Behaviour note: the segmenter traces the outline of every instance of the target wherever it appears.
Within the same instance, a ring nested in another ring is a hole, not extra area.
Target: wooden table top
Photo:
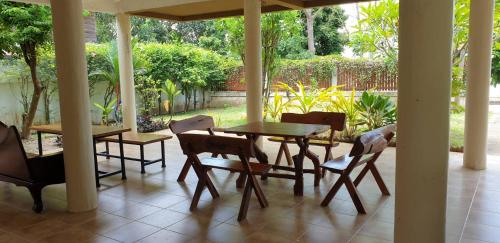
[[[245,135],[252,134],[266,136],[291,137],[301,137],[303,138],[312,136],[318,134],[322,133],[330,129],[330,126],[326,125],[303,124],[299,123],[285,123],[281,122],[277,123],[273,122],[254,122],[243,125],[224,129],[225,133],[241,134]]]
[[[167,140],[173,138],[171,137],[173,136],[167,135],[148,133],[124,132],[122,138],[124,143],[129,144],[144,145],[156,142]],[[118,136],[116,135],[114,136],[104,137],[99,139],[99,141],[118,142],[119,142]]]
[[[92,136],[95,138],[111,136],[130,131],[132,129],[128,128],[118,127],[99,125],[93,125],[92,128]],[[62,135],[62,129],[61,124],[48,124],[46,125],[40,125],[32,126],[31,129],[35,131],[52,134]]]

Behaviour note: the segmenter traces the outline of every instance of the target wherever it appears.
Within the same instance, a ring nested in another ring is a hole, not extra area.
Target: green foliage
[[[51,30],[52,24],[50,8],[44,6],[21,3],[17,3],[5,1],[0,1],[0,53],[2,56],[8,53],[17,55],[19,57],[23,57],[23,49],[25,50],[30,48],[35,49],[39,46],[51,40]]]
[[[356,108],[360,113],[361,119],[360,125],[366,125],[368,130],[372,130],[381,127],[385,125],[394,123],[396,120],[396,107],[394,103],[390,100],[390,97],[373,93],[372,91],[365,91],[360,98],[356,103]]]
[[[108,125],[109,121],[109,115],[114,111],[114,107],[117,101],[116,97],[115,99],[111,100],[108,104],[104,105],[105,104],[94,103],[94,106],[98,108],[98,109],[102,111],[102,124],[107,125]]]
[[[163,88],[159,90],[167,96],[167,101],[168,103],[166,108],[170,115],[173,115],[174,111],[175,97],[179,96],[181,93],[181,91],[177,89],[177,87],[174,82],[170,81],[172,80],[167,79],[164,83]]]
[[[378,2],[369,4],[361,7],[361,18],[356,26],[356,30],[351,36],[351,45],[355,53],[361,56],[365,53],[368,53],[374,57],[386,60],[391,63],[397,63],[398,47],[399,6],[398,1],[394,0],[383,0]]]
[[[496,43],[496,47],[493,51],[492,68],[491,73],[492,71],[492,84],[496,87],[500,82],[500,43]]]
[[[268,114],[275,122],[279,121],[282,114],[286,109],[289,102],[285,102],[283,96],[279,94],[280,93],[276,90],[274,94],[273,100],[272,102],[268,102],[266,108],[265,106],[264,114],[264,118],[266,118]]]
[[[279,83],[278,87],[290,93],[293,97],[287,102],[287,106],[291,108],[297,109],[304,114],[312,111],[316,109],[321,109],[321,106],[324,102],[329,100],[335,93],[337,87],[333,86],[327,89],[308,89],[302,82],[298,81],[295,88],[285,83]]]
[[[342,94],[337,95],[334,99],[330,99],[330,103],[327,107],[328,111],[345,113],[346,117],[346,122],[347,126],[344,132],[344,136],[349,138],[353,138],[356,134],[357,127],[360,125],[359,117],[361,112],[357,109],[356,102],[356,91],[353,89],[348,97],[347,97]]]
[[[159,97],[158,88],[160,82],[155,80],[150,76],[139,75],[135,79],[135,90],[141,100],[141,107],[139,110],[139,116],[149,116],[152,108],[155,106],[156,102]]]
[[[343,50],[344,45],[348,43],[348,38],[343,34],[339,33],[339,29],[343,28],[347,19],[343,9],[339,7],[324,7],[318,9],[314,14],[314,36],[315,42],[316,54],[321,56],[335,54],[340,54]]]

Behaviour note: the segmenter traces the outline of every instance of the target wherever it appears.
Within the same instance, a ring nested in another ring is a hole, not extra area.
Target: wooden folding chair
[[[214,135],[214,129],[215,125],[212,117],[201,115],[197,116],[178,121],[174,120],[170,122],[169,127],[173,133],[177,135],[183,133],[190,131],[196,130],[207,131],[209,135]],[[178,177],[177,181],[180,182],[184,181],[189,171],[191,164],[187,159]],[[227,160],[227,157],[224,153],[220,155]],[[212,157],[217,157],[219,154],[212,154]]]
[[[320,146],[325,148],[325,156],[323,162],[329,161],[333,157],[331,152],[332,148],[338,146],[340,143],[334,142],[335,132],[344,130],[345,126],[346,117],[344,113],[328,112],[310,112],[305,114],[287,113],[282,113],[281,122],[292,123],[314,124],[327,125],[331,126],[328,136],[323,138],[319,136],[312,137],[309,141],[309,145],[316,146]],[[284,153],[289,166],[293,164],[292,157],[289,152],[288,143],[295,143],[295,139],[291,139],[276,137],[272,137],[268,140],[281,143],[275,164],[277,167],[281,162],[282,154]],[[320,165],[315,163],[315,167]]]
[[[255,175],[264,175],[270,170],[272,166],[267,164],[262,164],[254,162],[249,162],[249,158],[254,156],[253,144],[250,140],[230,137],[203,135],[201,134],[177,134],[184,154],[188,156],[188,160],[192,165],[199,177],[199,180],[190,206],[190,210],[194,210],[197,206],[201,195],[205,187],[212,184],[206,171],[213,168],[243,173],[247,176],[246,182],[238,217],[238,221],[245,219],[249,204],[252,190],[254,190],[261,207],[264,208],[268,206],[268,202],[261,189]],[[199,159],[198,154],[206,152],[216,154],[224,154],[237,155],[240,160],[233,160],[221,158],[211,158]]]
[[[322,202],[320,206],[327,206],[344,183],[349,193],[358,212],[364,214],[366,213],[362,203],[358,195],[356,188],[367,173],[370,170],[375,179],[377,184],[383,195],[391,195],[375,165],[376,161],[387,146],[394,135],[396,129],[395,125],[389,125],[366,133],[358,137],[357,138],[349,154],[334,159],[326,162],[321,167],[334,173],[340,174],[339,178],[328,193]],[[350,177],[350,174],[355,168],[365,164],[364,167],[353,182]]]

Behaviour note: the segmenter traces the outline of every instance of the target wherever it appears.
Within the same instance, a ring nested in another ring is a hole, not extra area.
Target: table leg
[[[247,139],[251,140],[253,145],[254,145],[254,149],[256,158],[260,163],[265,164],[269,164],[268,157],[259,147],[256,143],[259,137],[259,135],[252,134],[254,135],[246,135]],[[266,175],[262,175],[261,178],[262,180],[266,180],[267,178],[267,176]]]
[[[96,145],[96,141],[93,137],[93,143],[94,157],[95,173],[96,187],[99,188],[100,186],[99,174],[97,153]]]
[[[123,137],[121,132],[118,136],[119,140],[120,157],[121,167],[122,176],[122,180],[126,180],[127,179],[126,175],[125,162],[124,154],[123,141]]]
[[[105,149],[107,155],[106,158],[107,159],[109,160],[110,158],[109,153],[110,155],[109,146],[109,142],[107,141],[105,141],[105,147],[106,151]]]
[[[144,158],[144,146],[142,145],[140,145],[140,154],[141,170],[141,174],[145,174]]]
[[[308,149],[307,148],[305,156],[311,160],[313,162],[314,166],[314,187],[320,186],[319,185],[321,177],[321,173],[319,156],[314,153]]]
[[[165,147],[163,139],[161,142],[161,148],[162,158],[161,156],[162,160],[162,168],[165,168],[166,167],[165,162]]]
[[[37,131],[38,143],[38,151],[40,156],[44,155],[43,154],[42,140],[41,131]]]
[[[308,149],[308,145],[309,139],[305,138],[306,139],[300,138],[296,138],[297,143],[300,148],[299,154],[293,157],[293,160],[295,168],[295,177],[296,181],[294,187],[294,194],[297,196],[302,196],[303,194],[303,163]]]

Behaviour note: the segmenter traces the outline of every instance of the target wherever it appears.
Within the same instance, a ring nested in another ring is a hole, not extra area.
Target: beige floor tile
[[[188,217],[189,217],[189,215],[181,213],[171,210],[167,209],[163,209],[163,210],[155,212],[150,215],[143,218],[138,221],[144,223],[151,225],[162,228],[164,228],[174,224]]]
[[[127,224],[110,231],[103,234],[106,237],[122,242],[134,242],[146,237],[160,230],[160,228],[138,222],[133,222],[128,224]]]
[[[193,239],[192,238],[181,234],[166,230],[161,230],[157,232],[142,239],[137,242],[140,243],[156,243],[161,242],[178,243],[182,243],[189,242]]]
[[[80,227],[88,231],[96,233],[101,233],[101,234],[112,230],[129,223],[132,222],[131,220],[118,216],[106,213],[104,213],[99,215],[95,218],[90,220],[79,226]]]

